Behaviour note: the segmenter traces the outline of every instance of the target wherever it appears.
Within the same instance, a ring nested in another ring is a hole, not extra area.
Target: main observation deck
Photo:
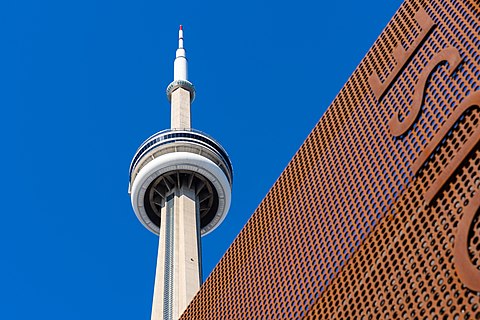
[[[201,235],[207,234],[217,227],[225,218],[230,202],[231,187],[233,182],[233,169],[228,154],[218,142],[208,135],[200,131],[192,129],[168,129],[159,132],[146,139],[140,146],[134,156],[129,169],[129,191],[132,195],[132,201],[136,202],[138,209],[134,211],[144,226],[151,231],[158,234],[160,227],[160,210],[166,195],[173,187],[185,184],[189,186],[196,185],[199,202]]]

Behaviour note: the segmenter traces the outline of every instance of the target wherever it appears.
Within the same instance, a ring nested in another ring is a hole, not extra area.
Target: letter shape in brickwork
[[[379,102],[404,68],[408,63],[408,62],[421,45],[435,25],[432,20],[424,10],[421,8],[415,13],[415,19],[422,30],[410,46],[408,50],[405,50],[403,46],[399,43],[393,50],[392,56],[396,62],[396,66],[382,84],[378,75],[375,71],[371,74],[368,80],[374,94]]]
[[[422,106],[424,102],[424,93],[427,83],[436,67],[443,62],[448,62],[449,73],[450,77],[455,72],[462,60],[457,49],[453,48],[445,48],[434,56],[420,74],[419,78],[415,87],[413,101],[410,111],[403,121],[400,120],[398,111],[389,122],[390,132],[393,136],[400,136],[406,133],[414,123],[418,117]]]
[[[454,255],[455,269],[457,274],[464,284],[467,287],[472,290],[480,291],[480,271],[473,264],[469,254],[468,245],[469,247],[468,239],[474,218],[480,207],[480,195],[478,192],[471,200],[471,201],[465,209],[462,218],[459,223],[455,238],[453,254]]]

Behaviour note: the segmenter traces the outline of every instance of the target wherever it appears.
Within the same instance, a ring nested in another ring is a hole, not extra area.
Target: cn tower
[[[159,243],[151,320],[178,320],[199,289],[202,280],[201,237],[211,232],[222,223],[230,207],[233,174],[231,162],[226,152],[218,142],[206,134],[191,128],[191,115],[190,108],[195,96],[195,88],[188,78],[188,64],[183,43],[183,29],[180,25],[178,44],[174,66],[174,81],[168,85],[166,93],[171,105],[171,128],[154,134],[142,143],[135,154],[130,166],[129,192],[133,209],[137,217],[146,228],[159,236]]]

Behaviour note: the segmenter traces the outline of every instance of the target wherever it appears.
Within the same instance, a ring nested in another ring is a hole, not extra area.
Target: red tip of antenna
[[[181,25],[180,24],[179,30],[183,30],[183,26]]]

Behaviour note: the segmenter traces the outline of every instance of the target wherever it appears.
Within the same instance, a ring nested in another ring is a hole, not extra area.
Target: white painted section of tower
[[[183,28],[184,27],[180,26],[179,33],[178,45],[178,49],[176,51],[176,57],[174,63],[174,81],[177,80],[188,80],[188,64],[186,56],[186,52],[183,46]]]

